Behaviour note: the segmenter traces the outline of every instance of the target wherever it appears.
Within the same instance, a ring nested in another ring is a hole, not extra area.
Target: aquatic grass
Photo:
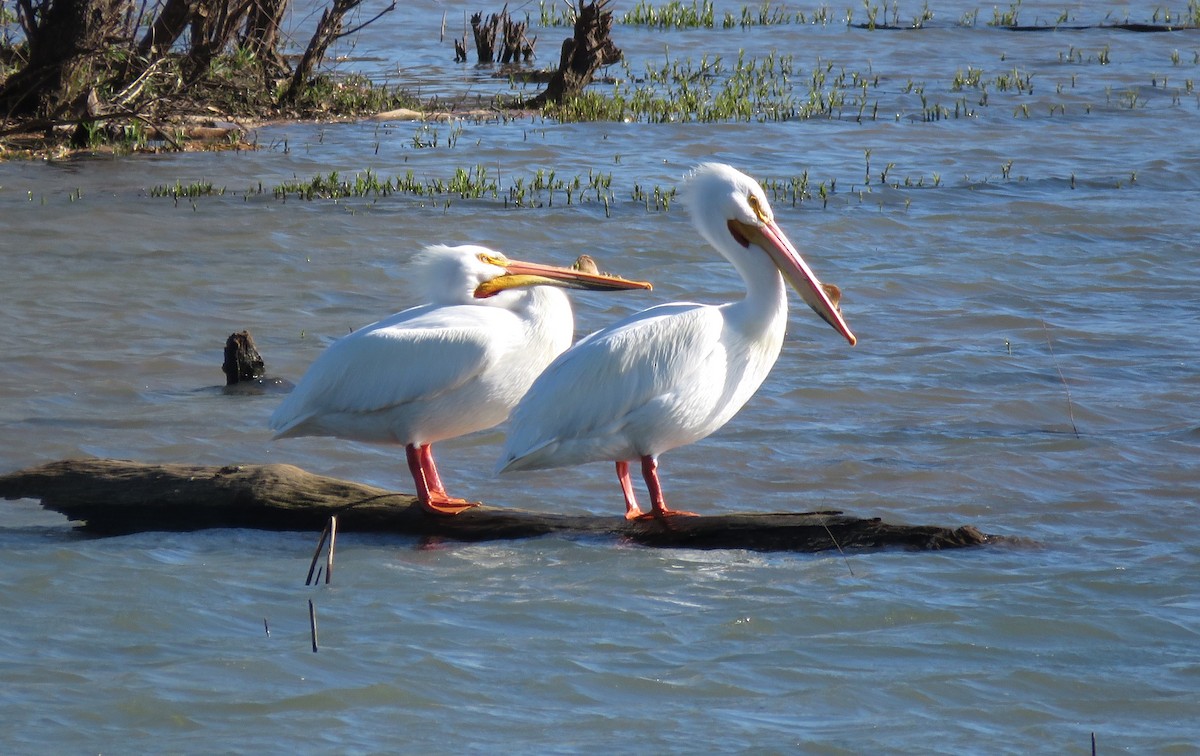
[[[419,100],[404,90],[383,84],[376,84],[362,74],[352,74],[344,76],[317,76],[302,93],[299,104],[337,115],[348,115],[366,113],[376,113],[403,107],[416,108],[420,106]]]
[[[1018,21],[1021,3],[1021,0],[1017,0],[1011,3],[1007,10],[1001,11],[998,5],[993,8],[993,16],[992,20],[988,22],[988,26],[999,27],[1014,27],[1018,25]]]
[[[553,207],[556,201],[570,205],[598,203],[603,205],[607,216],[616,199],[612,184],[612,173],[590,169],[586,173],[565,177],[553,169],[538,168],[528,175],[514,176],[505,188],[493,170],[481,164],[467,167],[456,167],[448,177],[436,176],[418,177],[413,170],[385,179],[371,169],[345,176],[337,171],[284,182],[270,189],[270,195],[281,201],[292,199],[309,201],[355,199],[377,200],[394,196],[405,196],[444,201],[447,207],[452,199],[501,201],[505,207],[529,208],[536,207]],[[227,194],[226,188],[217,189],[210,182],[194,182],[188,185],[178,181],[172,185],[155,186],[149,193],[151,197],[190,198]],[[240,194],[245,198],[269,193],[261,183]]]
[[[576,7],[569,2],[563,2],[561,8],[558,0],[553,0],[549,3],[544,0],[539,0],[539,17],[538,24],[542,27],[572,27],[576,20],[577,16]]]
[[[957,70],[951,86],[952,91],[960,91],[966,88],[979,88],[982,80],[982,69],[974,68],[968,65],[965,73],[961,68]]]
[[[694,0],[690,3],[674,0],[659,4],[644,0],[640,0],[633,8],[613,20],[623,25],[640,26],[661,30],[699,28],[710,29],[718,27],[713,0]],[[785,3],[764,0],[760,3],[741,6],[737,11],[725,10],[719,25],[724,29],[797,24],[825,26],[834,21],[834,15],[829,4],[823,4],[807,13],[803,10],[791,11]],[[576,10],[569,2],[539,0],[538,24],[543,27],[567,27],[575,24]],[[933,16],[926,5],[923,13],[914,19],[914,27],[918,26],[921,19],[927,20]]]
[[[669,211],[671,202],[677,195],[676,187],[664,188],[656,184],[652,190],[648,190],[635,182],[631,196],[632,201],[645,205],[646,212],[662,212]]]
[[[665,4],[657,6],[647,0],[639,0],[636,6],[621,17],[621,24],[643,26],[662,29],[714,28],[714,10],[712,0],[693,1],[689,4],[676,0],[670,0]]]
[[[414,171],[409,170],[402,176],[382,179],[371,169],[356,174],[350,179],[343,179],[337,171],[324,175],[319,174],[308,180],[285,182],[275,187],[272,194],[277,198],[285,200],[291,197],[304,200],[356,198],[379,198],[399,194],[417,196],[456,196],[463,199],[477,199],[489,196],[494,198],[499,196],[497,181],[491,177],[486,166],[477,165],[470,168],[457,168],[448,180],[438,177],[421,180],[417,178]]]
[[[819,59],[809,71],[798,68],[793,56],[772,52],[761,58],[750,58],[743,49],[731,64],[718,57],[705,57],[697,64],[688,59],[665,59],[661,65],[649,63],[643,75],[635,75],[626,61],[623,76],[617,77],[606,95],[596,87],[561,105],[550,105],[543,114],[561,121],[611,120],[647,123],[749,121],[766,122],[851,115],[858,120],[876,116],[879,105],[871,100],[871,89],[878,86],[878,78],[870,72],[849,71]]]
[[[197,181],[185,184],[178,180],[172,185],[160,185],[153,187],[150,191],[150,197],[169,197],[176,200],[183,198],[192,198],[204,196],[219,196],[227,193],[225,188],[216,188],[211,181]]]
[[[448,211],[457,199],[499,203],[508,209],[531,209],[593,205],[603,206],[605,217],[611,217],[621,192],[636,207],[647,213],[669,212],[677,196],[677,186],[633,182],[627,193],[613,186],[613,173],[589,168],[586,173],[565,174],[554,168],[535,168],[502,180],[496,170],[483,165],[456,167],[448,176],[418,176],[414,170],[385,179],[372,169],[344,175],[336,171],[284,182],[268,190],[261,182],[243,192],[229,191],[204,181],[157,186],[148,193],[152,197],[171,197],[178,206],[180,198],[189,200],[194,210],[198,199],[211,196],[271,197],[282,202],[293,200],[338,202],[348,199],[367,200],[370,205],[388,198],[409,197]],[[826,208],[839,195],[837,176],[816,182],[806,172],[781,178],[767,177],[759,182],[774,203],[796,205],[817,200]],[[874,168],[872,148],[865,148],[862,186],[841,195],[844,203],[856,197],[860,203],[876,193],[876,186],[897,190],[938,188],[943,184],[940,175],[896,178],[896,162],[887,161],[881,169]],[[1001,177],[1008,180],[1011,160],[1001,168]],[[358,206],[350,206],[348,212],[360,212]],[[904,203],[906,210],[911,203],[911,198]],[[889,201],[881,198],[881,207]]]
[[[794,24],[803,25],[826,26],[833,22],[834,18],[829,6],[823,4],[809,14],[801,10],[791,14],[785,4],[775,4],[769,0],[765,0],[759,6],[743,6],[737,14],[731,11],[725,11],[722,24],[724,29],[774,26]]]

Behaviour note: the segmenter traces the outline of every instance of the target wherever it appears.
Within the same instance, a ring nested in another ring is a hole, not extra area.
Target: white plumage
[[[544,469],[605,460],[615,461],[629,519],[645,516],[635,502],[628,470],[629,462],[639,459],[652,502],[652,515],[679,514],[666,507],[657,475],[657,457],[670,449],[702,439],[726,423],[758,389],[780,353],[788,314],[784,275],[816,313],[854,344],[856,340],[837,309],[837,289],[820,284],[775,222],[766,196],[756,181],[726,165],[703,164],[688,177],[683,196],[697,231],[739,271],[746,285],[745,299],[720,305],[677,303],[650,308],[593,334],[556,358],[535,382],[513,411],[499,471]]]
[[[430,246],[412,262],[412,270],[434,302],[408,309],[349,334],[328,346],[269,420],[277,438],[300,436],[331,436],[369,442],[405,445],[419,499],[428,511],[451,515],[473,504],[447,496],[433,461],[430,444],[500,424],[542,369],[571,344],[574,320],[568,298],[558,287],[601,289],[649,288],[648,284],[576,270],[512,261],[497,252],[478,246],[446,247]]]

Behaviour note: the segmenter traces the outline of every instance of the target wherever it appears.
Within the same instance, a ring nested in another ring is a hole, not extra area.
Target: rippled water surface
[[[271,442],[265,423],[279,396],[223,394],[220,353],[230,331],[251,329],[273,375],[296,379],[332,338],[422,300],[405,282],[405,260],[428,241],[486,243],[516,256],[566,264],[585,251],[622,275],[653,280],[654,292],[575,296],[578,331],[592,330],[630,311],[669,300],[723,301],[739,294],[735,273],[697,238],[683,211],[653,206],[696,161],[717,157],[772,185],[777,217],[819,276],[844,288],[843,310],[861,342],[853,349],[798,305],[777,367],[751,403],[720,433],[662,457],[668,498],[699,513],[834,508],[902,523],[964,525],[1028,539],[1028,544],[943,553],[857,552],[808,555],[666,551],[561,539],[424,548],[408,539],[341,536],[335,581],[316,590],[302,587],[317,535],[222,531],[90,539],[30,500],[0,505],[0,673],[5,753],[515,751],[1087,752],[1094,732],[1101,752],[1195,752],[1200,686],[1197,495],[1200,490],[1200,215],[1199,31],[1143,33],[1107,29],[1013,32],[989,28],[990,5],[970,28],[958,23],[975,6],[930,2],[935,18],[919,32],[849,29],[838,5],[829,24],[665,31],[617,25],[614,34],[635,73],[703,55],[793,56],[793,100],[806,101],[814,70],[874,77],[863,119],[857,105],[825,117],[714,123],[559,123],[539,117],[474,119],[426,126],[402,122],[280,125],[257,132],[258,151],[0,163],[0,466],[5,472],[79,455],[204,464],[289,462],[316,472],[404,490],[411,485],[398,450],[316,438]],[[488,99],[511,88],[488,71],[455,64],[438,28],[480,8],[420,0],[370,26],[342,63],[437,96]],[[453,492],[504,506],[617,515],[622,505],[610,464],[494,479],[502,428],[440,445],[439,460]],[[498,195],[277,200],[273,187],[326,174],[442,179],[482,165],[498,183]],[[1152,21],[1153,5],[1024,2],[1021,24],[1053,24],[1065,8],[1078,26],[1110,20]],[[520,209],[504,198],[542,169],[565,179],[611,174],[610,202],[544,193]],[[225,193],[174,202],[154,188],[208,181]],[[565,30],[536,28],[547,65]],[[318,608],[321,652],[311,653],[307,600]],[[785,189],[806,177],[812,197],[795,203]],[[979,70],[984,87],[954,82],[972,69]]]

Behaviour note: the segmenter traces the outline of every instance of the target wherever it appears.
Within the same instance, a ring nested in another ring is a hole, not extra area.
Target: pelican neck
[[[774,326],[779,328],[786,319],[787,305],[786,287],[782,275],[765,251],[754,244],[744,248],[739,246],[736,254],[730,254],[734,249],[721,250],[742,278],[746,289],[745,297],[728,305],[729,314],[740,321],[746,330],[765,331]]]

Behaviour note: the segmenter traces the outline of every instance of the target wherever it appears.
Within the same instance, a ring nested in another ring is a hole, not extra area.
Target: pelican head
[[[608,291],[627,289],[652,289],[651,283],[631,280],[578,268],[565,268],[511,260],[499,252],[479,245],[463,245],[459,246],[431,245],[413,259],[413,275],[434,304],[492,304],[505,307],[511,303],[509,297],[518,295],[520,290],[541,285],[569,288]]]
[[[842,316],[837,303],[839,293],[836,287],[824,285],[817,278],[776,223],[765,193],[757,181],[727,165],[714,163],[706,163],[697,167],[689,176],[684,189],[683,198],[698,232],[713,246],[734,263],[749,251],[765,253],[783,276],[817,315],[846,338],[852,346],[857,340]]]

